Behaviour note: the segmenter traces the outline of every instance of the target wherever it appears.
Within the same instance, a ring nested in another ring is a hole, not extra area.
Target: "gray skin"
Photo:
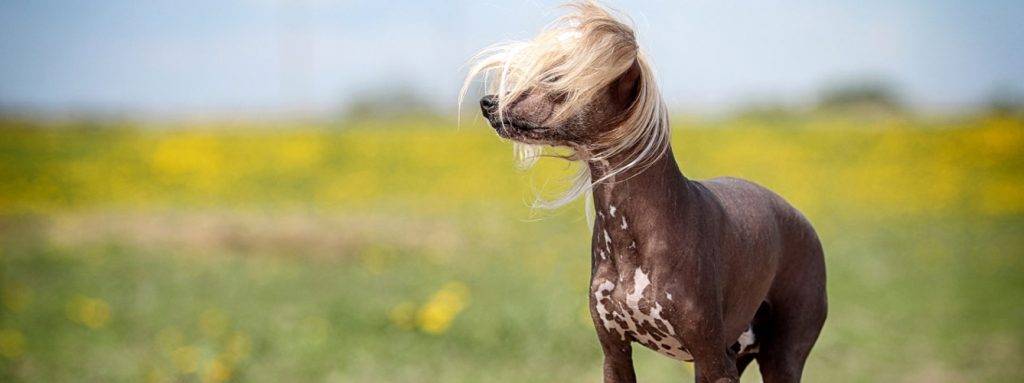
[[[825,263],[819,239],[807,219],[778,195],[756,184],[736,178],[718,178],[702,181],[689,180],[681,173],[670,150],[649,166],[596,184],[593,195],[597,215],[594,225],[590,309],[604,354],[604,382],[635,382],[631,352],[636,333],[621,334],[605,327],[596,307],[599,303],[624,308],[627,294],[633,293],[634,274],[638,267],[649,276],[650,286],[644,290],[640,310],[647,314],[654,303],[662,305],[661,314],[675,330],[675,336],[651,326],[638,330],[663,336],[674,336],[693,357],[697,382],[736,382],[745,367],[756,358],[765,383],[800,381],[804,363],[822,328],[827,310]],[[481,101],[482,112],[501,137],[523,142],[573,147],[583,159],[589,155],[587,147],[615,125],[634,100],[640,68],[635,65],[615,81],[585,110],[558,124],[550,122],[559,102],[557,96],[529,93],[504,109],[499,121],[496,98],[486,95]],[[736,340],[749,326],[754,329],[757,351],[737,354]],[[588,161],[594,180],[625,159],[615,157],[606,162]],[[595,296],[602,281],[617,281],[615,288],[603,297]],[[599,250],[611,248],[610,256],[598,257]],[[628,229],[619,224],[622,219],[628,221]],[[605,230],[612,240],[605,241]],[[614,205],[616,218],[610,217]],[[657,343],[644,345],[656,349]]]

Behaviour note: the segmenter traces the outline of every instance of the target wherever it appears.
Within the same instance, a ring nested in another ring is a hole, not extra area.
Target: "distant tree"
[[[770,123],[787,123],[795,120],[801,111],[790,106],[779,103],[760,102],[758,103],[749,103],[741,106],[734,110],[733,114],[740,119]]]
[[[436,113],[422,95],[408,87],[384,87],[380,90],[368,91],[357,95],[352,102],[348,103],[343,109],[342,116],[347,119],[358,120],[383,119],[391,119],[417,115],[432,115]]]
[[[986,102],[985,108],[987,112],[998,115],[1008,115],[1017,114],[1024,115],[1024,94],[1018,89],[1004,85],[995,88],[991,93]]]
[[[905,105],[896,91],[894,86],[885,81],[877,80],[861,80],[857,81],[846,82],[827,87],[820,93],[817,105],[818,110],[833,112],[859,112],[893,114],[902,113],[905,109]]]

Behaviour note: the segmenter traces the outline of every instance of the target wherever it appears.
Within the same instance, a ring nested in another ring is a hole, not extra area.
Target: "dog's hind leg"
[[[818,336],[824,319],[824,310],[817,307],[808,307],[803,304],[783,304],[772,308],[779,310],[773,312],[771,322],[767,324],[768,329],[763,333],[759,351],[756,357],[763,379],[765,383],[794,383],[800,381],[806,359]],[[801,309],[802,313],[794,312]]]
[[[765,383],[788,383],[800,381],[806,359],[818,337],[827,315],[827,300],[825,288],[825,274],[823,254],[817,239],[813,234],[803,237],[802,253],[794,255],[780,271],[768,296],[768,314],[766,320],[754,328],[760,343],[756,358]]]

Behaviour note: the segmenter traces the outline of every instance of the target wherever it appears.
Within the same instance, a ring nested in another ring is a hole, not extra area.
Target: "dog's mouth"
[[[528,143],[544,143],[546,138],[551,130],[550,128],[513,118],[505,117],[500,119],[496,116],[488,116],[488,121],[497,134],[503,138]]]

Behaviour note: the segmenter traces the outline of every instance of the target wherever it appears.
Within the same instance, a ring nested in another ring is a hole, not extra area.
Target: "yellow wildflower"
[[[83,296],[78,296],[69,303],[67,309],[69,318],[92,329],[97,329],[106,325],[109,321],[111,317],[111,310],[109,304],[102,299]]]
[[[146,374],[145,381],[148,383],[159,383],[166,382],[170,381],[170,380],[166,373],[162,369],[158,368],[153,368]]]
[[[0,332],[0,355],[10,359],[16,358],[22,355],[24,351],[24,346],[25,340],[23,335],[20,331],[13,329],[2,329]]]
[[[215,358],[207,364],[204,370],[202,382],[209,382],[213,383],[226,381],[231,378],[232,372],[231,367],[226,363],[218,358]]]
[[[225,355],[229,362],[236,363],[248,357],[251,349],[251,341],[249,336],[242,332],[236,332],[229,338],[225,347]]]
[[[468,297],[468,289],[465,284],[458,282],[449,282],[432,295],[431,299],[420,309],[417,315],[417,323],[422,331],[432,334],[439,334],[445,332],[450,326],[457,314],[462,311],[467,303]]]
[[[316,137],[310,136],[301,136],[297,137],[290,137],[282,141],[277,147],[279,164],[287,168],[306,168],[314,165],[319,161],[322,156],[323,150],[323,144]]]
[[[192,373],[197,371],[199,363],[200,351],[198,348],[191,346],[184,346],[176,349],[172,354],[172,360],[176,368],[183,373]]]

